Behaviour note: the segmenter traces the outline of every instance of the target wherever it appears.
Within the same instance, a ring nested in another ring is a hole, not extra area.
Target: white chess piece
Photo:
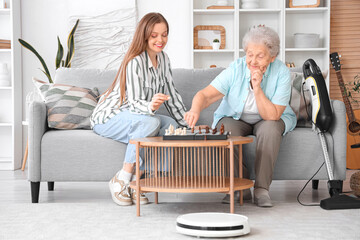
[[[181,133],[181,129],[179,128],[178,127],[175,131],[175,135],[180,135]]]
[[[172,135],[174,134],[174,126],[171,124],[170,123],[169,130],[169,134]]]

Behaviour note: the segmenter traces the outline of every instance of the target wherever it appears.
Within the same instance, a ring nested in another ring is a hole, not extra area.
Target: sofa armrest
[[[344,103],[338,100],[331,100],[331,104],[333,113],[333,117],[331,126],[329,132],[332,136],[334,144],[334,168],[333,166],[334,178],[337,180],[346,180],[346,161],[347,139],[347,132],[346,125],[347,127],[346,118],[346,111]]]
[[[47,115],[46,106],[44,102],[32,102],[29,107],[29,115],[28,138],[28,180],[34,182],[39,182],[41,179],[41,141],[44,134],[48,130],[47,123]]]

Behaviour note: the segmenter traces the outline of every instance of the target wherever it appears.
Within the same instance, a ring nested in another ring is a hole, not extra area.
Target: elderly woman
[[[278,154],[283,135],[294,129],[296,122],[296,117],[289,104],[291,93],[291,83],[289,70],[283,63],[276,58],[279,53],[279,46],[280,42],[278,34],[269,27],[260,26],[251,29],[244,37],[242,42],[246,55],[230,64],[230,66],[215,78],[210,85],[198,92],[193,99],[191,110],[184,115],[189,126],[194,127],[199,118],[201,111],[222,98],[222,102],[214,113],[213,128],[224,124],[227,130],[233,135],[244,136],[252,134],[256,136],[255,182],[254,191],[254,203],[261,207],[271,207],[272,203],[269,194],[269,188],[272,181],[273,170]],[[244,199],[251,199],[251,191],[244,191]],[[249,177],[246,168],[243,176]],[[238,156],[238,150],[234,153]],[[228,199],[227,195],[224,200]]]

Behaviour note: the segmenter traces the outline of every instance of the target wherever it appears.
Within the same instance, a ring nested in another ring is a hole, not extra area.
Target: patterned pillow
[[[63,129],[90,129],[90,117],[97,103],[97,97],[99,94],[97,88],[91,89],[62,84],[50,84],[33,78],[34,85],[39,89],[47,107],[48,115],[48,125],[50,128]]]
[[[303,74],[301,73],[295,72],[291,72],[292,86],[292,90],[290,104],[294,112],[297,117],[297,127],[310,127],[312,126],[311,121],[311,109],[310,98],[307,92],[304,93],[305,94],[306,104],[305,103],[303,95],[303,87],[302,86],[304,81]],[[306,108],[308,109],[309,115],[307,113]]]

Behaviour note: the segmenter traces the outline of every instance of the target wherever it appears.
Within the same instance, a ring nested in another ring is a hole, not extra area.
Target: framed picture
[[[320,4],[320,0],[289,0],[289,7],[292,8],[307,8],[318,7]]]
[[[212,44],[214,39],[219,39],[220,41],[220,49],[224,49],[225,47],[226,42],[225,35],[225,29],[223,26],[217,25],[199,25],[194,28],[194,49],[213,49]]]

